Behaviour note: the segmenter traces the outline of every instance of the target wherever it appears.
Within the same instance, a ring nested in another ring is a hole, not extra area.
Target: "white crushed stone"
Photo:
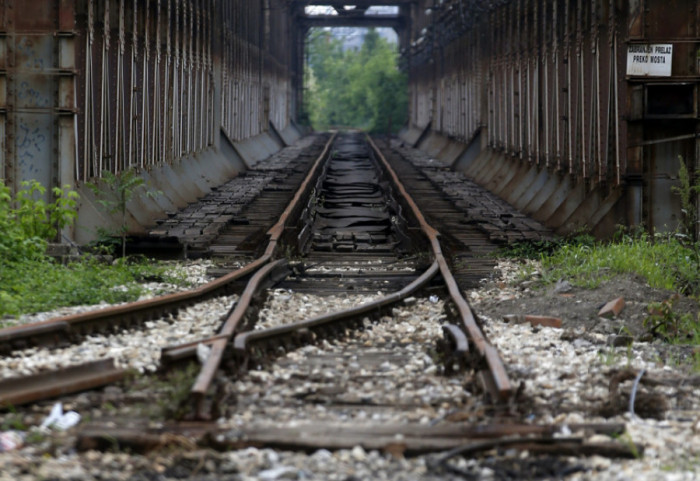
[[[63,348],[51,349],[36,347],[23,350],[13,351],[10,355],[0,359],[0,377],[5,378],[18,377],[53,369],[66,367],[96,360],[113,357],[118,367],[134,369],[142,373],[156,371],[160,363],[160,349],[167,346],[184,343],[213,335],[221,324],[221,318],[237,300],[238,296],[232,295],[212,299],[180,310],[177,316],[144,322],[145,329],[136,328],[124,330],[116,334],[87,336],[83,342]]]
[[[234,383],[238,406],[232,418],[221,422],[232,427],[245,424],[255,419],[264,419],[268,422],[287,422],[304,420],[330,422],[344,422],[352,420],[391,422],[414,422],[427,423],[441,419],[455,409],[463,408],[472,402],[472,394],[466,390],[462,376],[443,377],[430,352],[442,336],[441,324],[446,320],[442,301],[432,302],[428,299],[414,298],[407,303],[394,308],[391,317],[386,316],[374,324],[365,318],[364,329],[344,339],[331,341],[323,340],[317,345],[309,345],[290,352],[275,360],[272,370],[252,370]],[[297,403],[293,399],[319,395],[324,400],[328,389],[334,392],[328,399],[343,401],[368,400],[377,405],[405,404],[411,407],[405,410],[349,410],[344,407],[324,406],[324,403]],[[333,301],[333,310],[367,300],[365,296],[354,296],[348,299],[332,299],[304,294],[299,299],[304,304],[328,306]],[[274,296],[272,305],[278,305],[293,319],[296,313],[285,308],[285,303],[274,302]],[[367,363],[366,358],[379,357],[378,363]]]
[[[374,272],[385,272],[389,271],[398,272],[415,272],[415,267],[411,262],[401,261],[388,264],[380,259],[373,260],[354,261],[350,263],[335,263],[311,265],[305,268],[305,272],[314,273],[338,273],[343,272],[360,274]]]
[[[299,293],[283,289],[273,289],[269,291],[267,302],[259,313],[259,318],[255,328],[264,329],[280,325],[304,320],[357,306],[381,298],[381,292],[374,295],[346,295],[340,296],[334,295],[321,297],[310,294]]]
[[[540,410],[527,420],[540,423],[625,422],[628,432],[624,439],[646,446],[643,459],[623,460],[596,457],[569,458],[575,465],[583,465],[588,470],[565,477],[570,480],[627,480],[634,481],[669,480],[692,480],[700,478],[700,397],[697,392],[661,388],[672,406],[664,420],[632,418],[628,415],[605,419],[576,410],[578,404],[603,401],[608,395],[607,374],[611,369],[629,367],[676,374],[674,368],[657,365],[644,351],[644,345],[635,343],[631,349],[605,347],[603,337],[592,332],[570,341],[561,339],[562,330],[506,323],[479,311],[479,300],[495,294],[507,299],[521,297],[523,288],[510,285],[518,279],[519,265],[506,261],[499,263],[499,289],[485,288],[469,292],[469,300],[484,321],[484,330],[502,354],[514,379],[526,381],[526,394],[543,406],[558,406],[556,411]],[[403,421],[430,423],[441,420],[455,407],[467,409],[476,399],[452,378],[437,375],[438,368],[426,351],[440,334],[440,322],[444,322],[441,304],[419,299],[407,303],[377,323],[366,323],[366,329],[348,339],[303,348],[280,357],[273,370],[253,370],[234,384],[240,408],[219,423],[233,429],[263,415],[271,422],[307,422],[313,420],[340,422],[398,422],[399,417],[389,417],[382,411],[343,410],[330,405],[306,403],[303,409],[281,409],[281,400],[290,395],[322,395],[327,386],[345,386],[347,396],[369,396],[379,403],[399,398],[424,405],[406,411]],[[31,480],[47,476],[53,479],[180,479],[173,466],[197,466],[197,478],[245,481],[264,479],[332,480],[378,479],[387,480],[452,480],[464,477],[431,471],[426,456],[404,459],[360,448],[332,452],[322,449],[311,454],[252,448],[221,453],[194,450],[175,457],[166,453],[148,457],[121,453],[67,453],[55,458],[32,456],[30,447],[17,452],[0,454],[0,481]],[[316,297],[277,289],[271,293],[262,322],[268,326],[333,310],[361,300],[358,296]],[[348,343],[365,344],[368,353],[397,340],[404,358],[369,369],[349,354]],[[479,467],[482,457],[455,461],[454,465],[475,470],[478,479],[494,479],[494,471],[487,466]],[[331,361],[302,365],[306,357],[321,359],[329,354]],[[607,441],[606,436],[597,436],[589,441]],[[535,262],[529,275],[538,270]],[[527,452],[514,455],[527,458]]]
[[[480,289],[469,293],[470,301],[484,323],[484,332],[501,354],[513,379],[525,381],[527,394],[540,406],[556,406],[557,411],[542,415],[532,414],[531,421],[539,423],[573,423],[620,422],[626,424],[628,433],[624,438],[646,447],[644,457],[636,460],[613,460],[597,457],[578,459],[591,471],[570,475],[569,480],[595,480],[606,479],[644,481],[661,480],[692,480],[700,478],[700,392],[690,387],[655,387],[653,391],[664,394],[670,405],[664,420],[644,419],[627,414],[608,418],[604,418],[580,412],[580,406],[593,403],[602,404],[609,396],[609,373],[616,369],[644,369],[648,372],[683,377],[688,375],[671,366],[658,364],[650,344],[634,342],[631,348],[606,346],[607,336],[579,329],[571,341],[561,339],[563,331],[559,329],[511,323],[491,318],[479,309],[479,302],[489,296],[496,296],[502,300],[522,298],[523,290],[511,284],[518,280],[521,264],[509,261],[500,261],[497,268],[502,274],[498,280],[498,289]],[[527,271],[536,276],[540,268],[537,262],[529,261]]]

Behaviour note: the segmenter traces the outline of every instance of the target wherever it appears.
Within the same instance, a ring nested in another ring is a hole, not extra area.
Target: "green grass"
[[[156,264],[144,259],[127,259],[123,256],[118,261],[109,264],[98,261],[96,257],[84,257],[79,261],[66,265],[55,262],[45,255],[47,244],[50,240],[55,240],[59,231],[72,223],[77,216],[78,194],[67,187],[51,189],[52,202],[46,202],[47,190],[37,181],[22,182],[20,190],[13,195],[12,190],[0,178],[0,327],[12,324],[11,316],[49,310],[64,306],[95,304],[102,302],[113,303],[136,300],[144,290],[138,282],[146,279],[159,280],[174,284],[184,284],[182,276],[169,273],[169,268],[162,263]],[[133,187],[134,181],[124,189]]]
[[[691,246],[672,236],[655,237],[641,235],[623,237],[620,241],[609,243],[600,242],[594,243],[565,243],[559,246],[548,255],[542,255],[544,282],[555,282],[559,279],[566,279],[574,285],[590,288],[599,286],[603,281],[608,280],[620,274],[635,274],[645,279],[651,287],[665,289],[690,295],[698,295],[700,291],[700,266],[698,262],[698,252]]]
[[[179,276],[171,273],[166,265],[142,259],[116,262],[107,264],[88,257],[83,260],[66,265],[55,262],[47,258],[39,258],[9,261],[0,261],[0,316],[12,316],[49,310],[64,306],[97,304],[101,302],[114,303],[136,300],[144,290],[139,282],[144,279],[153,279],[181,285],[185,281]],[[5,325],[11,324],[12,320],[4,319],[1,323]]]
[[[700,299],[700,243],[694,243],[686,236],[669,234],[652,236],[642,233],[635,235],[619,235],[615,242],[597,242],[586,236],[578,236],[574,238],[545,243],[518,245],[503,252],[505,256],[531,259],[539,257],[542,265],[541,280],[544,284],[552,284],[562,279],[582,288],[594,288],[620,275],[635,275],[641,277],[653,288],[662,289]],[[700,345],[700,315],[680,312],[674,308],[677,294],[662,302],[650,303],[647,307],[648,314],[644,321],[644,328],[655,337],[670,343]],[[700,351],[694,354],[692,362],[696,371],[700,368]],[[522,270],[526,277],[528,268],[527,264]],[[613,362],[606,358],[603,362]]]

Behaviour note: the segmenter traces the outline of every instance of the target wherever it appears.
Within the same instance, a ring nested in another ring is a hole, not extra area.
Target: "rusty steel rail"
[[[196,415],[201,418],[207,418],[208,414],[204,412],[205,408],[206,395],[222,360],[227,344],[236,331],[245,315],[254,294],[259,289],[259,285],[264,278],[284,261],[275,261],[259,271],[252,277],[233,311],[226,320],[217,339],[210,343],[210,352],[191,390],[191,398]],[[315,178],[337,135],[335,132],[329,140],[290,202],[278,220],[267,232],[270,240],[264,253],[258,260],[264,263],[271,261],[287,223],[295,211],[300,208],[302,198]]]
[[[40,337],[66,335],[75,329],[99,323],[106,323],[126,317],[131,320],[138,318],[146,319],[154,316],[156,312],[173,311],[181,306],[200,301],[228,288],[234,281],[255,273],[251,281],[277,275],[286,265],[285,261],[270,262],[277,249],[279,240],[302,195],[328,153],[335,138],[333,134],[315,161],[307,177],[278,221],[268,232],[269,242],[263,255],[242,268],[192,290],[182,292],[85,313],[55,318],[40,322],[7,328],[0,330],[0,343],[8,345],[19,340],[27,341]],[[118,381],[124,377],[124,370],[116,368],[112,359],[90,362],[64,369],[54,370],[37,375],[4,381],[0,386],[0,406],[26,403],[100,386]],[[244,310],[240,306],[249,301],[247,287],[238,305],[223,327],[219,337],[228,340],[238,324],[230,319]],[[211,359],[215,358],[217,350],[222,344],[214,342]]]
[[[275,339],[286,338],[291,334],[298,333],[303,330],[315,330],[344,321],[349,321],[373,312],[377,312],[406,298],[427,285],[430,281],[439,271],[439,266],[436,261],[419,277],[402,289],[376,300],[348,309],[314,317],[306,320],[265,329],[245,332],[237,335],[234,340],[234,353],[240,357],[245,357],[251,347],[254,343],[269,342]]]
[[[443,254],[439,239],[439,232],[430,225],[425,219],[419,208],[405,188],[387,160],[371,138],[367,136],[368,142],[405,200],[408,204],[419,223],[423,232],[429,239],[435,259],[439,265],[441,274],[446,285],[451,298],[459,313],[463,328],[468,335],[477,352],[485,362],[488,368],[481,373],[482,382],[495,400],[503,403],[508,402],[514,393],[513,389],[498,351],[488,342],[477,323],[476,318],[467,301],[462,295]]]
[[[233,343],[234,353],[239,357],[244,356],[252,343],[268,341],[307,329],[319,328],[340,321],[346,321],[356,318],[361,315],[377,312],[408,297],[427,285],[440,269],[435,261],[423,274],[401,290],[370,302],[349,309],[318,316],[310,319],[265,329],[243,332],[236,335]],[[161,353],[161,358],[166,364],[194,358],[196,354],[196,349],[199,344],[211,345],[222,339],[230,339],[229,334],[224,333],[199,340],[164,348]],[[239,323],[239,321],[231,319],[231,323]]]
[[[18,378],[10,378],[0,381],[0,407],[4,408],[21,405],[40,400],[103,386],[123,379],[126,375],[127,370],[117,367],[113,358],[101,360]]]
[[[207,358],[202,366],[195,382],[191,389],[191,396],[198,418],[207,418],[204,404],[207,392],[220,365],[228,343],[243,321],[255,295],[268,286],[264,284],[266,280],[274,280],[275,272],[287,267],[287,262],[283,259],[279,259],[264,266],[251,278],[235,307],[225,321],[218,336],[208,344],[211,349]]]
[[[390,175],[395,185],[411,208],[423,231],[431,242],[434,258],[434,262],[426,272],[406,287],[381,299],[349,309],[282,326],[238,334],[233,341],[234,353],[240,358],[246,358],[250,345],[256,342],[269,342],[282,338],[291,339],[290,334],[298,334],[303,330],[321,329],[342,321],[349,321],[369,312],[377,311],[406,297],[424,285],[439,272],[443,276],[452,300],[460,313],[462,325],[487,367],[480,375],[485,388],[497,402],[507,402],[511,398],[513,391],[506,372],[497,350],[485,339],[467,302],[461,295],[444,257],[437,237],[439,233],[427,223],[419,209],[374,143],[368,137],[368,143],[383,163],[383,167]],[[206,396],[223,358],[228,343],[240,324],[259,281],[263,275],[261,270],[250,282],[243,297],[229,317],[219,335],[201,341],[210,346],[209,355],[191,391],[193,413],[200,419],[207,419]],[[467,340],[452,328],[446,334],[456,345],[455,356],[466,356],[469,351]],[[163,354],[173,360],[192,356],[196,351],[196,342],[183,347],[176,347]],[[305,181],[294,200],[301,197],[301,189],[309,184]],[[295,207],[293,202],[285,212],[290,212]]]
[[[0,329],[0,346],[11,346],[18,343],[29,344],[41,339],[56,341],[77,331],[90,329],[99,324],[128,321],[132,322],[137,319],[149,319],[169,312],[173,312],[182,307],[214,296],[229,289],[233,282],[251,275],[271,260],[277,248],[279,240],[292,213],[293,205],[298,202],[300,197],[324,158],[327,154],[335,138],[335,134],[327,142],[322,152],[316,160],[309,174],[292,201],[275,225],[267,232],[269,242],[262,256],[243,267],[194,289],[88,312],[49,319],[45,321]]]
[[[240,327],[255,293],[261,289],[260,284],[273,264],[269,264],[253,276],[233,311],[228,317],[218,335],[195,343],[165,349],[161,357],[171,362],[194,357],[198,343],[209,345],[209,353],[190,392],[191,412],[197,419],[208,419],[209,415],[207,396],[216,373],[223,360],[228,344]],[[305,329],[312,330],[354,319],[364,314],[378,311],[407,297],[426,285],[440,270],[438,262],[434,263],[418,278],[402,289],[375,301],[343,311],[320,316],[300,322],[263,330],[246,332],[238,335],[233,339],[234,353],[240,357],[246,355],[249,343],[269,341]],[[298,190],[294,198],[285,211],[280,221],[269,231],[273,238],[281,234],[281,226],[297,207],[298,202],[315,177],[318,164],[316,164]]]

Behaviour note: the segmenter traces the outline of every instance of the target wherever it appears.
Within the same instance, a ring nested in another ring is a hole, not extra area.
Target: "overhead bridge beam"
[[[410,5],[411,3],[415,3],[415,0],[340,0],[308,0],[306,1],[302,0],[297,3],[307,5],[316,5],[336,7],[349,6],[354,6],[362,8],[367,8],[373,6],[397,6]]]
[[[335,15],[316,15],[301,17],[300,22],[307,27],[343,27],[380,28],[384,27],[398,29],[404,26],[404,21],[402,17],[394,15],[375,15],[357,16]]]

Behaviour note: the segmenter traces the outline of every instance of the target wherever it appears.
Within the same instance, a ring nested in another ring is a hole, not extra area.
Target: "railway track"
[[[248,260],[242,268],[225,267],[215,273],[219,277],[196,290],[102,310],[0,331],[0,339],[13,348],[12,356],[26,356],[16,348],[42,343],[53,347],[74,341],[73,330],[83,333],[107,328],[118,319],[121,325],[145,325],[167,312],[176,323],[175,313],[194,303],[227,297],[230,306],[214,316],[216,326],[191,341],[162,347],[159,370],[176,369],[182,365],[197,366],[198,371],[182,403],[187,416],[200,424],[170,424],[170,430],[208,438],[222,429],[209,421],[224,416],[237,425],[246,424],[235,436],[216,437],[217,443],[232,446],[265,444],[280,447],[337,447],[363,439],[366,447],[388,446],[399,440],[403,450],[415,453],[456,446],[466,438],[497,437],[522,432],[552,435],[552,428],[527,429],[514,425],[460,435],[430,425],[451,418],[493,422],[513,412],[516,392],[498,353],[481,332],[477,317],[462,295],[464,285],[475,281],[464,258],[474,262],[481,276],[490,264],[479,256],[491,248],[487,238],[472,226],[463,224],[449,239],[450,258],[445,256],[439,235],[417,204],[428,205],[429,216],[448,226],[458,215],[418,171],[403,163],[401,176],[419,199],[418,204],[378,147],[359,133],[335,135],[308,169],[297,168],[282,184],[264,191],[242,214],[251,222],[232,222],[199,248],[224,262]],[[96,359],[65,368],[0,382],[0,404],[17,405],[101,386],[124,378],[127,370],[110,359]],[[154,433],[124,430],[110,434],[139,449],[151,444]],[[88,427],[80,439],[85,449],[101,445],[106,426]],[[318,428],[319,421],[347,434],[343,441]],[[458,258],[458,282],[449,263]],[[262,236],[264,222],[276,219]],[[376,422],[384,423],[378,436]],[[292,201],[282,203],[280,193]],[[293,421],[305,419],[304,427]]]

